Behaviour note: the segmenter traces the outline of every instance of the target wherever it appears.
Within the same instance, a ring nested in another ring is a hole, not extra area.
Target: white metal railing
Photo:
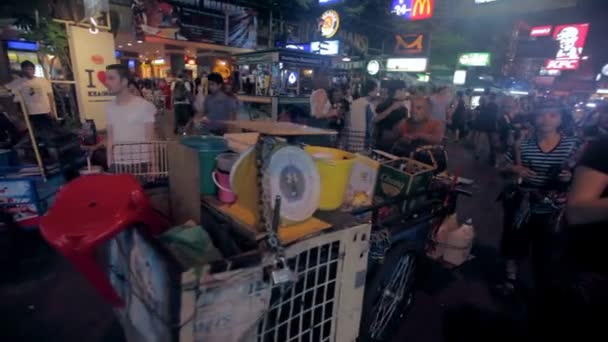
[[[168,168],[167,141],[152,141],[148,142],[134,142],[115,144],[112,147],[112,151],[109,162],[111,173],[125,173],[133,175],[139,179],[142,183],[149,183],[164,182],[168,181]]]

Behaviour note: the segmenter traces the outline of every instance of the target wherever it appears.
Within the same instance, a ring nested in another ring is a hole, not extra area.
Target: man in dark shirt
[[[235,98],[227,95],[222,89],[224,82],[222,76],[217,73],[210,73],[207,78],[208,80],[208,85],[209,95],[205,97],[202,114],[194,118],[194,122],[202,123],[204,129],[218,134],[223,128],[221,121],[234,120],[237,118],[238,102]]]

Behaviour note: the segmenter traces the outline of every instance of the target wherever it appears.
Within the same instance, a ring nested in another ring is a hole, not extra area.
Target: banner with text
[[[77,85],[76,87],[80,117],[84,119],[93,119],[98,129],[105,129],[105,105],[114,98],[108,93],[104,84],[106,76],[105,71],[106,65],[117,63],[114,53],[114,39],[112,33],[99,31],[97,34],[91,34],[87,28],[73,26],[69,26],[69,38],[70,48]]]

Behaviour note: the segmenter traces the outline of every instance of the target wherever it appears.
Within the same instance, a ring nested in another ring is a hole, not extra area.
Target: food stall
[[[310,116],[309,97],[313,90],[313,79],[315,74],[327,72],[330,66],[331,61],[330,57],[289,49],[273,49],[235,55],[238,73],[238,98],[242,104],[239,118],[249,118],[250,120],[267,119],[277,120],[281,113],[289,113],[293,116]]]

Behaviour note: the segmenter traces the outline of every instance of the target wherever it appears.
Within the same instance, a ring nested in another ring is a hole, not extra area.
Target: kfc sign
[[[537,27],[532,27],[530,34],[531,37],[541,37],[550,36],[552,30],[552,26],[535,26]]]
[[[578,69],[579,65],[579,60],[548,60],[545,65],[545,69],[552,70],[574,70]]]
[[[391,7],[391,12],[398,16],[400,16],[407,20],[420,20],[429,19],[433,17],[434,11],[434,0],[393,0]]]
[[[548,60],[545,66],[546,69],[561,70],[573,70],[578,69],[580,61],[589,29],[589,24],[576,24],[556,26],[552,37],[559,42],[559,47],[554,60]]]

